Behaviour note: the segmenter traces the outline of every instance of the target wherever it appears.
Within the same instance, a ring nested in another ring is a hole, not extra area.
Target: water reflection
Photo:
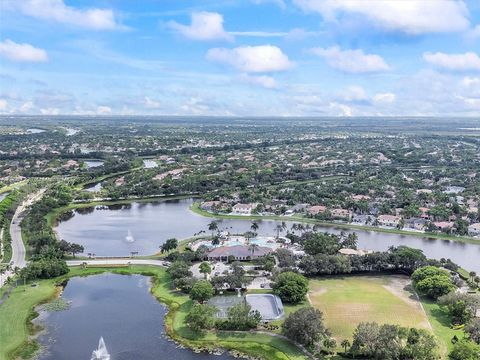
[[[49,312],[42,311],[37,321],[45,325],[46,331],[38,340],[46,346],[46,352],[40,356],[40,360],[77,359],[91,359],[92,351],[98,348],[99,338],[103,337],[112,360],[130,360],[134,359],[151,360],[165,359],[186,360],[224,360],[233,358],[227,355],[217,356],[206,354],[197,354],[187,349],[182,349],[164,336],[164,317],[167,309],[150,294],[148,278],[138,275],[127,276],[123,275],[103,274],[84,278],[76,277],[69,281],[62,296],[64,300],[72,302],[68,310]]]
[[[101,211],[97,209],[88,214],[76,214],[72,219],[60,223],[57,228],[60,238],[84,245],[86,253],[90,252],[99,255],[124,256],[133,251],[138,251],[141,256],[158,252],[160,246],[166,239],[174,237],[180,239],[190,237],[201,231],[206,231],[212,219],[194,214],[189,209],[193,199],[180,200],[146,203],[134,203],[126,205],[103,206]],[[480,272],[480,245],[463,243],[423,237],[354,230],[358,235],[360,248],[384,251],[391,246],[405,245],[422,249],[428,257],[437,258],[450,258],[455,262],[470,270]],[[219,220],[219,228],[233,232],[244,232],[250,230],[251,222],[247,220],[228,220]],[[279,222],[271,220],[264,220],[259,222],[258,234],[263,235],[271,235],[275,233],[275,227]],[[332,226],[319,227],[319,231],[327,231],[338,234],[343,230]],[[129,228],[135,235],[135,243],[126,243],[125,238]],[[294,222],[286,222],[290,227]]]

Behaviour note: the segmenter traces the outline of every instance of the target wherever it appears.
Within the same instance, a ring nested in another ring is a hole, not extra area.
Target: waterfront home
[[[426,228],[427,224],[427,220],[422,218],[408,218],[410,219],[406,219],[405,222],[404,228],[406,229],[410,229],[418,231],[424,231]]]
[[[252,211],[257,207],[257,204],[250,204],[236,203],[232,208],[232,214],[237,215],[251,215]]]
[[[443,192],[446,194],[457,194],[462,193],[465,189],[464,187],[458,186],[447,186],[445,190]]]
[[[245,261],[264,256],[272,252],[273,250],[272,248],[259,246],[255,248],[254,252],[246,245],[237,245],[233,246],[221,246],[214,249],[210,251],[207,257],[209,261],[228,261],[228,257],[234,257],[235,260],[240,261]]]
[[[468,232],[469,236],[480,236],[480,223],[473,223],[475,224],[471,224],[468,228]]]
[[[223,203],[224,202],[218,201],[204,201],[200,206],[201,209],[207,211],[212,211],[219,208]]]
[[[399,216],[393,215],[389,215],[386,214],[378,216],[377,221],[380,226],[395,227],[397,227],[399,224],[401,220],[401,217]]]
[[[419,209],[421,212],[420,217],[424,219],[428,220],[430,219],[429,210],[431,210],[427,207],[420,207]]]
[[[345,209],[338,208],[336,209],[331,210],[331,214],[333,218],[346,219],[344,220],[350,221],[350,220],[352,217],[352,211]]]
[[[310,215],[316,215],[320,213],[324,213],[327,209],[326,206],[319,205],[315,205],[308,208],[307,211]]]
[[[360,256],[364,256],[364,255],[373,253],[373,251],[371,250],[352,249],[348,248],[343,248],[338,251],[338,252],[344,255],[351,256],[355,256],[353,255]]]
[[[433,225],[438,229],[442,231],[447,231],[451,230],[454,226],[455,223],[451,221],[441,221],[437,222],[434,222]]]

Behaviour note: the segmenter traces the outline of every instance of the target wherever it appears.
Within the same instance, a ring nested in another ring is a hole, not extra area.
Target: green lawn
[[[333,277],[311,280],[309,295],[312,305],[323,312],[327,326],[339,343],[344,339],[351,339],[354,330],[360,322],[376,322],[380,324],[396,324],[407,327],[431,329],[428,319],[419,302],[415,299],[415,295],[404,288],[409,282],[408,277],[389,275],[383,276],[357,276]]]
[[[210,332],[204,336],[200,336],[190,331],[184,324],[184,319],[192,304],[191,300],[186,296],[170,290],[170,278],[163,268],[147,266],[133,266],[131,267],[105,268],[72,268],[68,276],[50,280],[39,281],[37,287],[19,286],[0,307],[0,356],[0,360],[10,360],[21,354],[29,355],[36,347],[34,343],[28,343],[28,336],[31,330],[29,320],[32,316],[34,306],[53,298],[56,293],[55,284],[68,277],[75,276],[85,276],[108,271],[121,274],[141,274],[153,277],[152,294],[160,301],[166,304],[170,310],[165,319],[165,323],[168,334],[177,341],[191,348],[204,349],[222,348],[239,351],[255,357],[272,360],[303,360],[307,357],[293,344],[283,339],[265,334],[250,332]],[[3,324],[10,324],[4,327]],[[21,352],[16,351],[21,348]]]

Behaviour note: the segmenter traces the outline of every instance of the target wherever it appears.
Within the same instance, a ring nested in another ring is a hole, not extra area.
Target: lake
[[[85,254],[92,253],[97,255],[126,256],[133,252],[137,252],[141,255],[149,255],[159,251],[159,246],[169,238],[181,239],[190,237],[202,230],[208,232],[208,224],[214,219],[194,214],[189,208],[194,200],[190,199],[139,203],[125,205],[117,205],[108,207],[80,209],[75,212],[73,217],[65,221],[59,223],[56,229],[60,239],[81,244],[85,247]],[[428,257],[439,259],[443,257],[451,259],[468,270],[480,272],[480,244],[470,244],[439,239],[359,230],[343,230],[349,232],[356,232],[359,238],[358,243],[359,248],[385,251],[391,246],[405,245],[423,250]],[[245,220],[219,220],[219,229],[237,233],[241,233],[250,230],[251,221]],[[275,235],[274,227],[280,222],[271,220],[264,220],[259,223],[259,235]],[[318,230],[339,234],[343,229],[325,226]],[[134,242],[129,242],[125,239],[130,233],[133,238]],[[292,222],[286,222],[290,227]]]
[[[74,277],[68,283],[62,295],[63,299],[71,304],[67,310],[49,312],[43,310],[35,321],[45,326],[45,332],[40,335],[39,340],[47,349],[38,359],[43,360],[79,359],[88,360],[98,345],[100,337],[104,338],[105,343],[112,360],[130,360],[134,359],[151,360],[165,359],[186,360],[225,360],[234,358],[226,354],[219,356],[202,353],[198,354],[186,349],[178,348],[176,344],[168,339],[164,333],[164,319],[167,309],[150,294],[150,278],[139,275],[120,275],[108,273],[86,277]]]
[[[27,133],[32,134],[37,134],[45,132],[47,130],[36,128],[30,128],[26,130]]]
[[[156,161],[149,159],[145,159],[143,160],[144,168],[151,169],[149,168],[154,168],[158,167],[158,163]]]
[[[104,163],[104,161],[100,160],[85,160],[84,162],[87,168],[92,168],[102,166]]]

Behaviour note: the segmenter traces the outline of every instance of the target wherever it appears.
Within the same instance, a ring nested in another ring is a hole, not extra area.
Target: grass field
[[[251,332],[208,332],[204,337],[194,333],[187,328],[184,321],[185,317],[193,303],[188,297],[171,290],[169,277],[164,268],[148,266],[133,266],[125,268],[72,268],[67,276],[55,279],[39,281],[37,287],[25,286],[20,286],[13,291],[11,295],[0,307],[0,356],[0,360],[12,360],[24,355],[30,355],[36,348],[36,343],[29,343],[30,323],[35,305],[50,300],[55,296],[57,289],[55,284],[63,279],[73,276],[84,276],[96,274],[108,271],[121,274],[141,274],[153,277],[152,294],[160,301],[169,307],[169,312],[164,320],[167,332],[172,338],[186,346],[197,349],[211,349],[222,348],[239,351],[257,358],[273,360],[303,360],[307,357],[293,344],[281,338],[266,334]]]
[[[339,343],[344,339],[351,339],[354,330],[360,322],[376,322],[380,324],[396,324],[407,327],[431,329],[427,316],[415,294],[405,289],[409,282],[408,277],[390,275],[386,276],[358,276],[332,277],[321,279],[311,280],[309,295],[312,305],[324,313],[326,324]]]

